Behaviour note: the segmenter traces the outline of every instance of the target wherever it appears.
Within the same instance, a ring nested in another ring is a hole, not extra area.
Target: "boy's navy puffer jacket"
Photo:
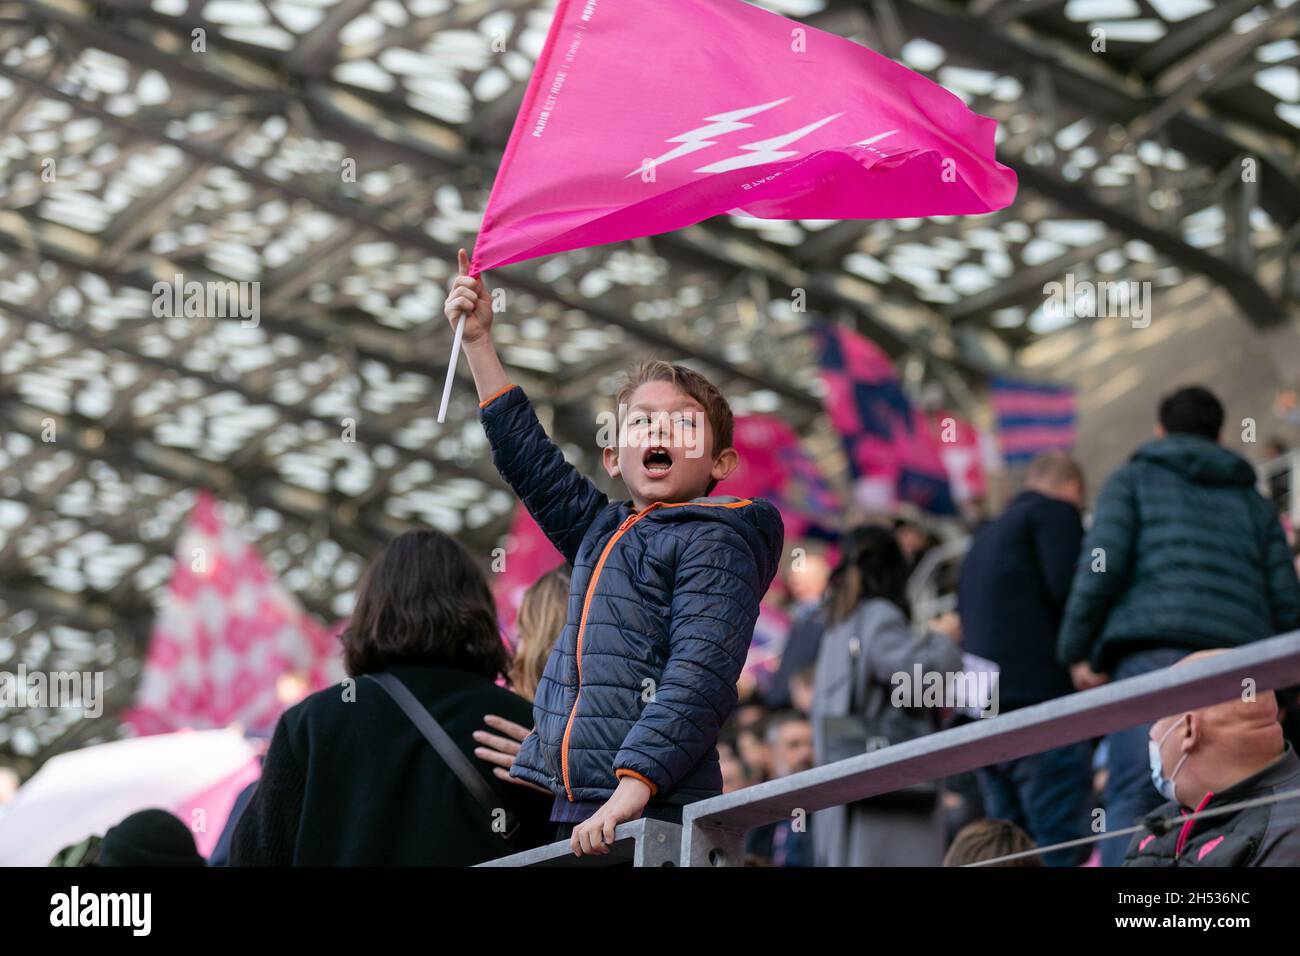
[[[570,801],[604,801],[611,796],[621,776],[631,775],[648,783],[655,803],[683,804],[721,793],[722,779],[715,746],[719,730],[737,705],[737,681],[748,651],[761,600],[777,570],[783,543],[783,527],[777,509],[763,499],[701,498],[682,503],[657,503],[638,513],[628,501],[612,502],[568,462],[543,431],[522,389],[513,386],[484,402],[481,417],[498,469],[573,569],[568,621],[546,665],[534,701],[535,728],[522,745],[510,774],[537,784]]]

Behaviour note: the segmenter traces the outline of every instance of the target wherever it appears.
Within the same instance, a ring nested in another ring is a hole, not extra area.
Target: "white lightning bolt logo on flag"
[[[654,168],[679,157],[717,144],[712,138],[750,128],[755,124],[738,121],[788,102],[790,96],[764,104],[735,110],[705,117],[709,124],[668,139],[665,142],[681,144],[668,152],[648,161],[627,174],[626,178],[636,175],[646,168]]]
[[[669,151],[646,161],[623,178],[628,178],[686,155],[718,144],[718,138],[741,130],[753,128],[755,124],[740,121],[788,102],[791,96],[767,103],[707,116],[708,124],[667,139],[666,142],[680,144]],[[749,151],[710,163],[692,170],[697,173],[716,173],[765,164],[798,155],[798,150],[783,149],[843,115],[843,112],[837,112],[787,133],[748,143],[740,144],[739,149]],[[893,135],[898,130],[890,130],[852,144],[860,146],[868,146]]]

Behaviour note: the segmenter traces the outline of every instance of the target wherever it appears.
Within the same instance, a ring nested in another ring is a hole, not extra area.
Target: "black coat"
[[[1202,813],[1238,803],[1275,796],[1300,787],[1300,761],[1289,743],[1280,757],[1268,767],[1222,791],[1207,795],[1191,815],[1175,801],[1163,804],[1141,820],[1144,827],[1132,839],[1123,865],[1127,867],[1293,867],[1300,866],[1300,811],[1294,798],[1241,809],[1234,813],[1203,817]],[[1156,821],[1172,820],[1176,822],[1166,830],[1152,824]]]
[[[466,789],[382,687],[367,678],[356,679],[354,700],[344,700],[345,682],[313,694],[283,714],[276,727],[261,779],[230,840],[230,865],[408,865],[467,866],[510,853]],[[485,728],[483,716],[491,713],[530,727],[532,709],[527,701],[483,677],[460,670],[412,666],[389,668],[430,712],[494,788],[501,806],[517,816],[521,824],[516,850],[551,842],[555,827],[548,821],[552,797],[495,778],[490,765],[474,756],[473,731]]]
[[[1074,691],[1069,674],[1056,658],[1057,638],[1083,536],[1079,511],[1072,504],[1026,490],[1014,499],[1000,517],[984,526],[977,534],[960,570],[959,597],[964,649],[999,664],[999,708],[1003,711],[1048,700]]]

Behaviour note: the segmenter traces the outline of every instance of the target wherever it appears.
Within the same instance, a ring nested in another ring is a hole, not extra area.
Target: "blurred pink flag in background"
[[[539,578],[564,563],[564,558],[529,514],[523,503],[517,503],[513,520],[505,542],[502,566],[499,572],[492,575],[491,583],[498,610],[499,623],[508,645],[512,650],[517,646],[515,623],[524,592]],[[497,568],[494,554],[493,571]]]
[[[139,734],[154,734],[185,728],[219,728],[238,723],[245,731],[268,732],[282,711],[298,697],[341,680],[344,676],[336,627],[329,628],[304,611],[241,531],[226,521],[214,496],[201,492],[177,545],[177,558],[164,602],[156,620],[135,704],[124,717]],[[287,699],[282,678],[299,686]]]
[[[944,409],[937,409],[928,414],[928,426],[948,477],[954,501],[959,504],[984,496],[987,491],[984,457],[980,445],[980,432],[971,422]]]
[[[733,444],[740,456],[736,470],[716,487],[713,494],[768,498],[781,512],[787,541],[793,541],[806,535],[812,526],[830,529],[839,527],[840,505],[834,492],[822,478],[814,461],[804,450],[798,436],[787,422],[776,416],[762,413],[750,413],[735,417]]]

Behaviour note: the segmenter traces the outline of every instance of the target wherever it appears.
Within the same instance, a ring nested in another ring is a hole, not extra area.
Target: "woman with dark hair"
[[[499,633],[494,600],[483,575],[461,544],[437,530],[405,532],[381,550],[363,576],[353,616],[341,637],[347,680],[308,697],[283,714],[276,727],[259,784],[233,831],[230,865],[471,865],[547,842],[554,831],[549,819],[552,796],[494,778],[488,765],[474,757],[474,734],[489,713],[531,726],[531,707],[525,700],[495,684],[510,663]],[[413,703],[433,717],[482,780],[484,801],[477,799],[380,681],[393,678],[414,697]]]
[[[812,712],[815,763],[820,765],[917,737],[939,728],[940,707],[919,706],[922,688],[914,688],[916,696],[906,693],[915,682],[917,664],[923,674],[938,674],[939,680],[962,669],[959,630],[950,623],[942,625],[948,634],[930,630],[918,636],[912,632],[905,586],[910,568],[893,534],[886,528],[863,526],[851,530],[842,541],[842,559],[829,578],[824,608],[828,628],[821,642],[815,673]],[[816,866],[938,866],[943,856],[943,810],[938,787],[924,785],[817,812],[811,824]]]

